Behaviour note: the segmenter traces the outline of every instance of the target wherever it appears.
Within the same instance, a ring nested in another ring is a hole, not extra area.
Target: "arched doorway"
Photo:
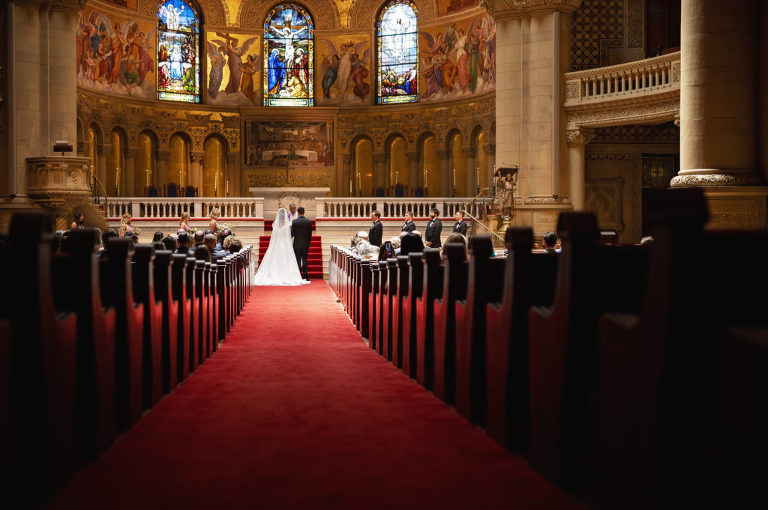
[[[226,159],[226,147],[222,139],[217,136],[212,136],[206,139],[204,146],[203,177],[203,183],[202,196],[224,196],[226,191],[225,179]]]
[[[154,133],[147,131],[142,131],[137,138],[137,150],[135,162],[134,188],[136,194],[150,195],[150,189],[156,186],[156,157],[157,143]]]
[[[354,148],[354,185],[358,195],[365,196],[372,196],[374,188],[374,176],[373,145],[371,139],[366,137],[357,139],[353,144]]]

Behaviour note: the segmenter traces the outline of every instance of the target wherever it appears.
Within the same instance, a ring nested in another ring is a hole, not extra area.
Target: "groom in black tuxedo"
[[[291,235],[294,241],[293,247],[296,257],[297,263],[304,279],[308,281],[308,253],[311,241],[312,233],[312,222],[304,217],[305,211],[304,207],[298,207],[298,218],[294,219],[291,226]]]

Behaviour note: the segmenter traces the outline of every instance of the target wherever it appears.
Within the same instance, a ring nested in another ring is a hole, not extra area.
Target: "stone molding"
[[[468,158],[474,159],[476,156],[477,151],[476,148],[472,147],[464,147],[463,149],[462,147],[462,152],[465,157]]]
[[[279,3],[278,1],[264,2],[261,0],[243,0],[240,6],[237,17],[237,25],[246,30],[253,30],[262,31],[264,22],[270,9]],[[340,27],[339,13],[335,3],[331,0],[304,0],[299,3],[306,7],[313,19],[315,30],[332,30]],[[359,0],[359,3],[368,3],[364,0]]]
[[[687,187],[710,186],[752,186],[760,184],[760,178],[755,174],[743,172],[726,173],[722,170],[703,169],[701,170],[685,170],[671,180],[670,187]]]
[[[568,146],[583,146],[589,144],[594,139],[595,135],[594,129],[579,126],[578,128],[566,130],[566,142]]]
[[[201,163],[205,160],[204,159],[205,152],[194,151],[190,152],[189,156],[192,163]]]
[[[56,156],[52,157],[26,158],[26,169],[27,195],[36,202],[45,207],[60,207],[69,201],[80,199],[90,196],[90,189],[88,181],[89,170],[91,162],[89,158]]]
[[[373,156],[374,163],[386,163],[387,159],[387,153],[385,152],[375,152],[374,151]]]
[[[451,155],[451,151],[447,149],[440,149],[436,151],[436,152],[440,160],[443,161],[449,160]]]
[[[349,27],[356,29],[364,29],[369,31],[376,26],[375,22],[380,9],[385,5],[386,0],[373,1],[369,0],[354,0],[351,8],[349,12]],[[418,11],[419,21],[420,25],[432,20],[438,16],[437,8],[437,2],[433,0],[412,0]]]
[[[410,151],[406,152],[406,156],[409,163],[416,162],[418,162],[420,158],[420,152]]]
[[[485,0],[482,4],[494,17],[498,21],[517,18],[528,15],[539,14],[556,11],[565,12],[574,12],[581,4],[583,0]]]
[[[42,9],[64,12],[75,15],[86,6],[86,0],[13,0],[14,4],[19,5],[38,6]]]

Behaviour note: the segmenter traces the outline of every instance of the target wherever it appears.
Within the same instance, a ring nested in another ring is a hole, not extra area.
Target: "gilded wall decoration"
[[[251,34],[239,34],[222,31],[215,31],[206,33],[206,52],[208,64],[207,91],[207,103],[218,105],[248,105],[259,104],[261,100],[261,86],[262,64],[260,36]]]
[[[227,25],[227,14],[228,10],[221,0],[195,0],[203,13],[203,18],[205,25],[210,26],[223,27]],[[152,17],[156,16],[158,5],[158,0],[138,0],[139,13],[143,16]]]
[[[245,125],[245,141],[246,139],[244,166],[268,168],[281,167],[328,167],[334,165],[334,152],[333,145],[334,135],[332,122],[303,122],[286,120],[288,121],[248,121]]]
[[[103,93],[123,95],[153,100],[156,96],[156,24],[140,20],[129,19],[116,14],[110,14],[94,9],[85,9],[79,13],[76,29],[76,63],[77,85],[83,88]]]
[[[626,144],[630,143],[635,144],[645,143],[660,144],[679,144],[680,136],[680,129],[671,122],[666,123],[657,125],[645,125],[641,124],[607,127],[595,129],[595,138],[592,143],[613,144]]]
[[[330,187],[333,175],[331,171],[327,170],[323,171],[309,171],[291,168],[282,170],[274,169],[270,169],[248,170],[245,175],[249,187]]]
[[[297,3],[307,9],[313,18],[315,30],[331,30],[340,27],[339,12],[333,0],[306,0]],[[262,27],[268,13],[278,2],[264,2],[260,0],[243,0],[238,14],[238,25],[241,27]],[[366,0],[358,3],[368,3]]]
[[[420,33],[421,83],[420,89],[423,101],[444,101],[489,92],[495,90],[496,73],[496,27],[493,17],[484,12],[470,18],[462,19],[448,26],[424,28]]]
[[[319,106],[343,106],[365,104],[370,104],[371,98],[370,70],[371,56],[371,41],[369,36],[330,36],[319,38],[316,48],[316,61],[319,69],[316,75],[316,101]]]
[[[438,15],[448,14],[474,7],[478,4],[478,0],[436,0]]]

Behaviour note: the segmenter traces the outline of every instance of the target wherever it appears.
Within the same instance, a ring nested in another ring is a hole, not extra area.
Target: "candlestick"
[[[230,181],[226,180],[226,194],[228,197],[229,193],[229,182]]]
[[[349,184],[349,190],[350,196],[352,195],[353,191],[353,181],[354,180],[350,179]]]
[[[179,186],[182,187],[183,187],[182,176],[182,170],[179,170]]]
[[[148,169],[145,170],[146,174],[147,186],[149,189],[150,185],[150,170]]]

